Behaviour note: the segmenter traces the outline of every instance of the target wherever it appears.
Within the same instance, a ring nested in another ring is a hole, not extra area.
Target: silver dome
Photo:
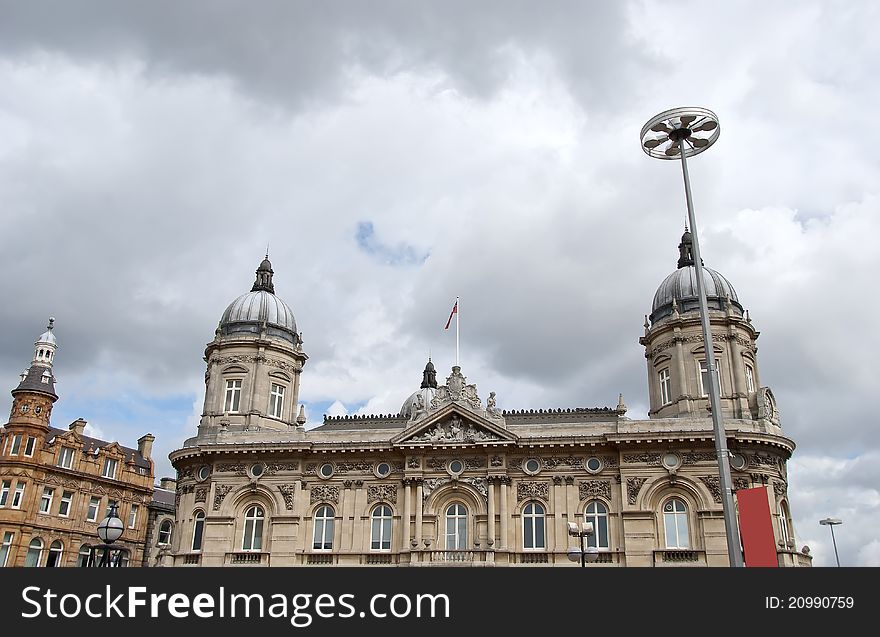
[[[650,318],[653,323],[672,313],[672,304],[674,300],[677,304],[679,313],[695,310],[699,307],[696,279],[696,269],[692,264],[678,269],[665,278],[658,288],[654,296]],[[709,309],[726,310],[726,299],[729,298],[733,307],[742,313],[742,307],[739,302],[736,292],[731,283],[722,275],[713,269],[703,266],[703,278]]]
[[[270,292],[262,290],[248,292],[240,296],[231,303],[224,312],[220,321],[219,328],[222,334],[245,332],[258,334],[263,323],[267,324],[270,335],[278,336],[295,343],[298,341],[295,319],[291,308],[283,301]]]
[[[42,333],[35,342],[35,345],[43,344],[44,343],[53,345],[57,344],[55,335],[54,335],[53,331],[55,319],[52,317],[50,317],[46,332]]]

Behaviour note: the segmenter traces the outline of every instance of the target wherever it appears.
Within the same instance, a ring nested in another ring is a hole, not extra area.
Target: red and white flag
[[[446,330],[448,329],[450,325],[454,315],[457,314],[458,310],[458,302],[457,299],[453,307],[446,325],[444,329]]]

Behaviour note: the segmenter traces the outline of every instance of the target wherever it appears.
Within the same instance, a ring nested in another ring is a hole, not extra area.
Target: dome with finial
[[[47,344],[56,345],[56,338],[53,332],[55,318],[50,316],[47,328],[47,330],[39,336],[35,343],[36,344]]]
[[[256,278],[251,291],[240,296],[227,307],[222,316],[218,328],[220,335],[243,334],[260,334],[265,325],[268,336],[275,336],[298,345],[302,342],[297,332],[295,320],[292,310],[287,304],[275,295],[273,280],[274,272],[267,254],[256,271]]]
[[[421,400],[421,408],[427,410],[436,393],[437,385],[435,368],[430,358],[423,372],[423,377],[420,389],[412,393],[402,405],[399,415],[407,418],[411,418],[414,412],[418,410],[418,404]]]
[[[654,296],[650,317],[651,325],[676,311],[680,313],[699,310],[699,303],[696,274],[696,269],[694,265],[692,235],[686,227],[679,246],[678,269],[667,276],[658,288]],[[703,279],[707,300],[707,304],[710,310],[726,310],[730,305],[738,315],[742,315],[743,311],[736,292],[731,283],[720,273],[703,265]]]

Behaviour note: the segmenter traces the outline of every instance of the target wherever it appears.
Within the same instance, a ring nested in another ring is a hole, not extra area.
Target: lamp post
[[[114,502],[112,502],[107,516],[98,524],[97,533],[99,537],[105,545],[104,552],[100,565],[109,567],[111,566],[110,553],[110,545],[114,543],[122,535],[124,527],[122,521],[117,514],[118,505]]]
[[[582,567],[586,567],[586,562],[595,562],[598,558],[598,547],[585,547],[585,537],[593,536],[593,527],[592,522],[584,522],[580,524],[573,522],[568,522],[568,535],[580,538],[580,548],[574,547],[570,548],[567,553],[569,559],[574,562],[580,561]]]
[[[641,146],[645,153],[654,158],[668,160],[681,159],[689,223],[692,233],[693,256],[706,361],[708,373],[708,389],[718,465],[730,567],[743,567],[743,559],[733,500],[732,483],[729,464],[729,453],[722,419],[717,369],[712,342],[701,256],[686,159],[704,151],[716,141],[720,133],[718,118],[712,111],[703,108],[686,107],[672,109],[659,114],[647,122],[641,131]]]
[[[820,525],[826,525],[830,527],[831,533],[835,554],[837,565],[837,567],[840,567],[840,563],[833,529],[835,525],[839,525],[842,524],[842,520],[834,518],[827,518],[819,521]]]

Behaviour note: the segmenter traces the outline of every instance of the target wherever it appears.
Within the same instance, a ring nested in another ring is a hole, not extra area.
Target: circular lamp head
[[[842,524],[842,520],[834,518],[827,518],[819,521],[820,525],[837,525]]]
[[[109,545],[119,539],[123,532],[124,527],[121,519],[116,515],[117,511],[117,507],[115,504],[111,506],[110,514],[100,522],[97,529],[97,533],[102,542]]]
[[[599,556],[599,551],[597,547],[592,546],[588,546],[585,550],[585,561],[591,563],[597,561]]]
[[[578,547],[573,547],[568,549],[567,554],[568,559],[573,562],[581,562],[581,551]]]
[[[716,141],[720,133],[720,127],[717,115],[707,109],[695,107],[679,107],[659,114],[647,122],[641,131],[641,146],[645,153],[654,158],[669,160],[680,158],[682,151],[687,159],[704,151]]]

